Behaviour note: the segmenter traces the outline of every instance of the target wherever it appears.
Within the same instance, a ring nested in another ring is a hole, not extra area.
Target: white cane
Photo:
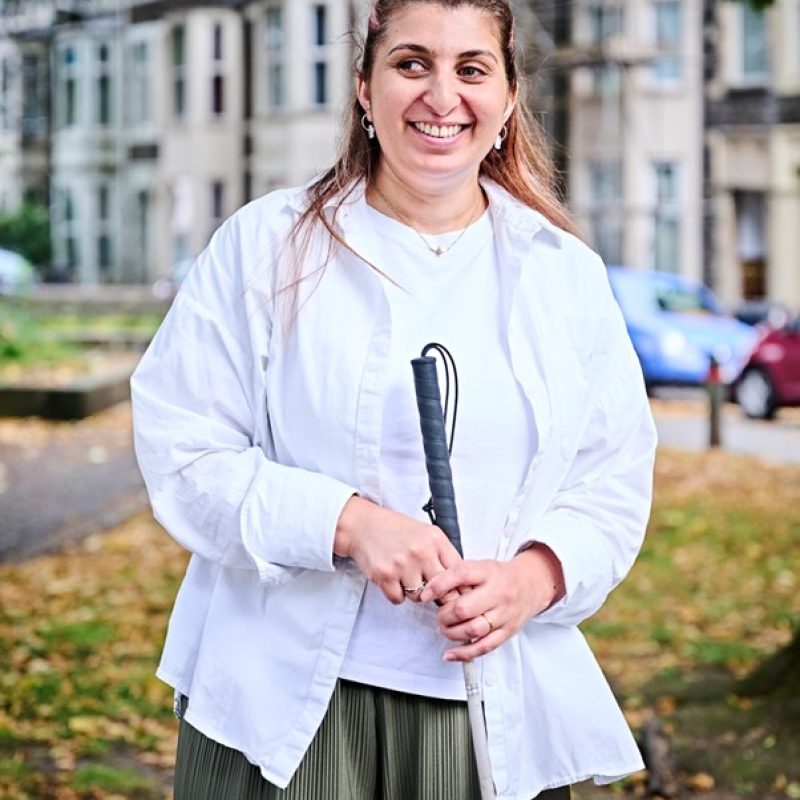
[[[463,556],[450,463],[450,453],[457,409],[457,377],[452,356],[442,345],[429,344],[423,349],[421,357],[412,360],[417,402],[431,495],[430,503],[426,508],[435,524],[442,529],[457,551]],[[477,667],[473,661],[463,662],[463,669],[470,726],[482,800],[491,800],[495,798]],[[448,447],[445,417],[440,395],[435,357],[427,356],[429,350],[435,350],[443,356],[447,379],[445,406],[449,403],[449,363],[453,368],[454,391],[454,406],[450,442]]]

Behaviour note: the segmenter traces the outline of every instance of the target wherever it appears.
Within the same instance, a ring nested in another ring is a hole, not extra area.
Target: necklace
[[[445,247],[438,245],[432,245],[425,236],[415,226],[411,224],[381,191],[376,184],[372,184],[372,187],[379,196],[400,221],[412,229],[422,241],[430,252],[439,257],[446,253],[456,245],[479,215],[471,214],[466,226],[460,231],[455,239],[450,244]],[[478,206],[482,205],[482,197],[481,202]]]

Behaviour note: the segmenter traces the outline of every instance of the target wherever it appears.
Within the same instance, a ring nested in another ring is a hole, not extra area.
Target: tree
[[[728,0],[734,2],[744,2],[751,6],[754,10],[760,11],[764,10],[769,7],[773,5],[775,0]]]
[[[0,246],[20,253],[35,265],[40,267],[49,265],[52,257],[49,216],[44,206],[26,201],[14,212],[7,214],[0,214]]]

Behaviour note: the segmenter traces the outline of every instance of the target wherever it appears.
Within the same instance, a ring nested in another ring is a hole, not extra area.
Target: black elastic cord
[[[451,385],[451,369],[452,371],[453,395],[453,405],[448,445],[448,454],[452,455],[457,416],[459,391],[457,370],[453,356],[447,348],[437,343],[430,343],[423,348],[421,354],[422,358],[428,356],[430,350],[434,350],[441,358],[445,374],[445,391],[443,407],[443,416],[446,427],[449,408]],[[432,523],[437,523],[433,512],[433,498],[431,497],[422,508],[428,515]]]

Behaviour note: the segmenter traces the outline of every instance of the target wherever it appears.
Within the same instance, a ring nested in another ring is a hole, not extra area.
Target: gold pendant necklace
[[[424,243],[428,250],[438,257],[442,256],[454,247],[463,236],[480,214],[476,216],[471,214],[466,226],[460,231],[458,235],[448,246],[444,247],[438,244],[433,246],[421,232],[405,218],[403,214],[394,206],[377,186],[373,182],[372,187],[379,196],[400,221],[412,229]],[[482,197],[481,202],[478,206],[482,205]]]

